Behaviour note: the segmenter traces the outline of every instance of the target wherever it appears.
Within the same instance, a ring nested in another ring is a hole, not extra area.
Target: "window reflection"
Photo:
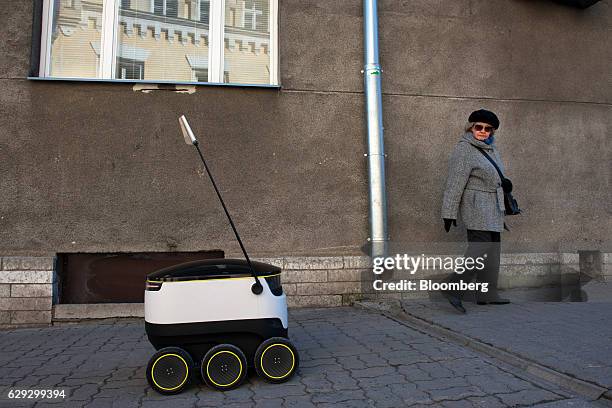
[[[225,36],[224,40],[225,48],[225,59],[229,66],[225,66],[226,76],[226,82],[241,83],[270,83],[270,62],[269,1],[259,0],[225,0]]]
[[[48,75],[58,77],[100,78],[100,57],[113,55],[115,59],[112,65],[115,78],[130,80],[196,81],[205,82],[209,80],[209,73],[213,71],[209,65],[210,25],[215,23],[211,18],[211,0],[117,0],[118,16],[116,27],[116,43],[103,51],[101,34],[106,28],[102,27],[103,5],[107,0],[51,0],[53,5],[53,15],[51,31],[51,55]],[[234,83],[270,84],[270,2],[266,0],[225,0],[223,46],[222,81]]]
[[[208,21],[210,2],[195,0],[133,0],[122,1],[119,11],[119,17],[116,79],[135,79],[177,81],[189,81],[208,82],[208,52],[209,26],[201,20]],[[136,78],[139,74],[142,78]]]
[[[178,0],[154,0],[154,14],[166,16],[171,17],[178,17]]]
[[[51,49],[49,67],[49,75],[57,77],[94,78],[98,76],[99,58],[91,44],[100,42],[102,19],[102,0],[91,0],[87,1],[75,0],[53,0],[53,17],[51,31]]]

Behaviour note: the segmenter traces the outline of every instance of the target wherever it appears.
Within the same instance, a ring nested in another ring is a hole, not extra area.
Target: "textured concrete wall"
[[[48,255],[64,251],[145,251],[223,249],[231,254],[240,252],[192,148],[182,144],[176,118],[185,113],[202,140],[203,148],[248,249],[257,254],[356,254],[368,235],[367,183],[362,84],[362,6],[360,1],[282,0],[280,6],[280,70],[282,90],[198,87],[194,93],[178,94],[170,91],[138,92],[131,85],[26,81],[30,55],[31,1],[14,1],[0,11],[0,72],[0,254]],[[605,0],[584,11],[541,0],[401,1],[389,0],[379,2],[390,233],[393,240],[426,242],[465,239],[459,229],[446,235],[440,226],[439,211],[448,155],[470,111],[484,106],[498,113],[502,122],[498,142],[525,214],[510,221],[512,232],[504,235],[505,248],[536,252],[552,249],[603,249],[610,244],[612,201],[610,183],[612,100],[610,32],[612,9]]]

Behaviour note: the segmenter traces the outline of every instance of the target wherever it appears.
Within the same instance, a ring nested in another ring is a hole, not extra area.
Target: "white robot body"
[[[165,268],[148,275],[145,293],[145,329],[150,341],[157,350],[166,347],[182,347],[197,359],[203,356],[210,348],[223,343],[233,344],[242,350],[250,363],[259,345],[268,338],[288,338],[288,322],[286,298],[281,285],[281,269],[273,265],[236,259],[210,259],[190,262]],[[260,290],[253,290],[258,285]]]
[[[274,295],[268,285],[263,282],[263,292],[258,295],[251,293],[251,287],[254,281],[253,276],[235,278],[183,281],[173,281],[163,282],[160,289],[156,291],[145,290],[145,321],[150,324],[179,324],[252,319],[279,318],[284,328],[288,329],[286,297],[284,293],[278,296]]]

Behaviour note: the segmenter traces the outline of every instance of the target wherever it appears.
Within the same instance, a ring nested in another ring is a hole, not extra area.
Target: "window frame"
[[[54,11],[54,0],[42,0],[42,15],[39,22],[41,28],[40,37],[32,39],[40,43],[40,52],[38,56],[38,75],[29,79],[50,80],[59,80],[97,82],[113,82],[183,84],[238,86],[259,87],[280,87],[279,79],[278,16],[278,0],[267,0],[269,4],[270,14],[268,21],[270,35],[269,40],[269,63],[270,67],[269,80],[267,84],[236,83],[224,82],[225,72],[224,66],[225,62],[224,56],[225,44],[224,40],[225,22],[225,0],[210,0],[209,25],[208,82],[169,80],[129,80],[116,78],[117,36],[119,21],[119,8],[122,0],[103,0],[103,7],[99,63],[97,67],[98,77],[93,78],[81,77],[56,77],[50,76],[51,49],[51,34]],[[151,0],[152,7],[155,0]]]

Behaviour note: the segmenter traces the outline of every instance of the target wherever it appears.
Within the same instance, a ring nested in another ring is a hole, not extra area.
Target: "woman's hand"
[[[455,219],[444,218],[444,226],[445,230],[448,234],[449,230],[450,232],[451,224],[455,226],[455,227],[457,226],[456,221]]]

